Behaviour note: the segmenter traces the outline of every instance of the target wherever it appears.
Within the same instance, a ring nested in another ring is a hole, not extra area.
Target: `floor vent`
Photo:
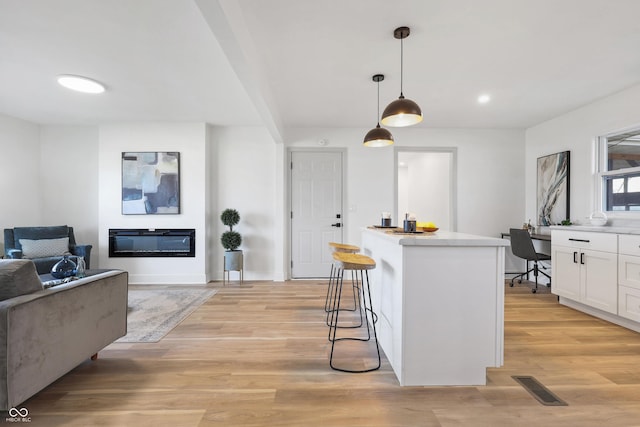
[[[568,404],[560,399],[553,393],[532,376],[512,376],[512,378],[525,388],[525,389],[542,404],[548,406],[568,406]]]

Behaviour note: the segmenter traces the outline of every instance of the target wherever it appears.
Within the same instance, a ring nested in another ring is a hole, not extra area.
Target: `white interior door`
[[[328,277],[332,258],[328,245],[331,241],[342,242],[343,219],[342,204],[342,152],[324,152],[292,151],[291,156],[291,274],[292,278],[311,278]]]

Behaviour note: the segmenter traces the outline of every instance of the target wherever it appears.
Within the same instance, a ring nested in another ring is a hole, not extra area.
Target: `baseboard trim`
[[[559,298],[559,303],[568,307],[572,308],[590,315],[640,333],[640,323],[597,309],[561,296]]]

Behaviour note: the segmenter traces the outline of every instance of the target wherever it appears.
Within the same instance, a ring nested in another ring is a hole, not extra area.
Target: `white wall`
[[[101,268],[119,268],[128,271],[130,283],[147,284],[169,283],[176,284],[205,283],[209,280],[207,240],[209,223],[209,200],[207,196],[209,185],[207,168],[208,152],[208,129],[204,123],[139,123],[101,126],[99,130],[98,168],[99,198],[99,264]],[[180,153],[180,215],[121,215],[121,153],[128,151],[175,151]],[[108,230],[111,228],[196,228],[196,256],[192,258],[108,258]]]
[[[278,149],[266,128],[254,127],[219,128],[212,129],[212,167],[214,171],[212,180],[215,190],[212,221],[214,240],[211,252],[214,257],[214,268],[218,281],[222,278],[224,250],[219,242],[220,235],[227,229],[220,221],[219,215],[226,207],[238,210],[241,218],[240,222],[234,229],[242,235],[243,242],[240,248],[244,253],[244,279],[249,280],[269,280],[274,278],[277,255],[275,251],[278,244],[276,240],[282,227],[276,216],[278,209],[278,198],[276,194],[276,153]],[[231,273],[232,280],[237,278],[237,273]]]
[[[68,225],[73,227],[77,244],[92,244],[91,267],[95,267],[99,257],[98,228],[98,131],[98,127],[42,126],[40,136],[42,165],[41,200],[45,225]]]
[[[42,213],[41,190],[40,184],[41,178],[41,160],[40,153],[39,126],[25,121],[0,114],[0,181],[3,185],[0,185],[0,229],[11,228],[18,226],[45,225]],[[0,239],[0,247],[4,255],[4,240]]]
[[[98,188],[97,181],[98,159],[98,134],[97,127],[41,126],[28,122],[0,115],[0,137],[3,155],[0,159],[0,176],[4,185],[0,186],[0,197],[4,200],[15,200],[11,203],[5,202],[0,210],[0,225],[4,228],[19,226],[56,225],[66,224],[74,227],[76,242],[83,244],[92,244],[94,248],[91,267],[95,267],[97,262],[98,224]]]
[[[453,164],[453,152],[408,152],[400,151],[398,155],[398,164],[402,161],[406,166],[402,167],[398,166],[398,211],[394,219],[394,224],[402,226],[405,213],[414,213],[418,222],[434,222],[440,229],[455,231],[451,219],[452,214],[451,209],[451,180]]]
[[[599,209],[594,199],[595,172],[594,159],[596,138],[602,135],[640,125],[640,85],[625,90],[526,130],[526,153],[525,157],[526,173],[526,218],[536,218],[536,161],[538,157],[562,151],[570,150],[570,218],[577,223],[584,222],[594,210]],[[626,220],[624,214],[618,214],[616,220],[621,223]],[[640,217],[631,221],[640,223]]]
[[[245,279],[283,280],[288,272],[288,189],[287,149],[295,147],[312,147],[322,150],[318,140],[327,139],[329,148],[346,148],[345,207],[345,241],[360,244],[360,227],[379,223],[381,211],[394,212],[394,148],[366,148],[360,144],[366,129],[288,129],[286,145],[274,143],[266,129],[253,127],[218,128],[199,123],[148,123],[105,125],[98,128],[44,126],[40,143],[40,126],[0,116],[1,144],[8,156],[2,156],[2,178],[6,184],[0,190],[3,200],[19,200],[20,204],[8,203],[0,209],[0,220],[9,226],[57,223],[69,217],[82,240],[95,240],[93,266],[129,270],[132,283],[201,283],[221,279],[223,250],[219,242],[223,227],[219,219],[220,212],[228,206],[237,209],[243,218],[236,229],[243,235],[245,256]],[[515,130],[395,129],[396,146],[409,147],[458,147],[458,231],[494,236],[525,221],[522,169],[524,165],[524,132]],[[122,151],[179,151],[181,155],[181,215],[121,215],[121,155]],[[108,228],[197,228],[197,258],[108,258]],[[68,203],[59,204],[55,190],[68,180],[80,196]],[[40,167],[40,159],[71,164],[69,168]]]
[[[275,154],[283,152],[282,144],[275,145],[265,128],[217,128],[200,123],[145,123],[110,125],[97,127],[43,126],[0,115],[0,142],[3,154],[0,158],[0,176],[6,185],[0,186],[0,196],[4,202],[0,211],[0,227],[67,224],[74,226],[78,242],[93,244],[92,267],[125,269],[130,272],[130,283],[204,283],[209,280],[221,280],[223,249],[218,239],[224,228],[219,219],[220,210],[233,206],[241,212],[242,220],[237,229],[243,234],[245,255],[245,276],[246,280],[284,278],[283,244],[280,237],[284,225],[283,190],[275,187],[277,182],[282,186],[283,178],[276,175],[276,169],[283,160]],[[181,215],[121,215],[121,155],[122,151],[179,151],[181,155]],[[197,228],[197,258],[108,258],[108,228]]]
[[[457,181],[458,231],[497,237],[511,226],[520,226],[524,220],[524,178],[522,174],[524,151],[524,132],[515,130],[442,129],[401,128],[392,130],[397,147],[458,147],[458,177]],[[346,229],[345,241],[356,245],[360,244],[360,228],[366,226],[380,223],[380,211],[394,212],[394,147],[370,148],[362,146],[362,139],[367,129],[288,129],[286,136],[288,148],[303,147],[316,147],[319,151],[324,148],[317,143],[323,139],[328,141],[327,147],[347,147],[347,160],[345,225]]]
[[[402,167],[398,166],[397,175],[397,185],[398,189],[397,198],[397,208],[398,212],[390,212],[392,217],[391,220],[391,224],[397,226],[403,226],[403,214],[409,212],[409,192],[410,194],[409,168],[406,164]]]

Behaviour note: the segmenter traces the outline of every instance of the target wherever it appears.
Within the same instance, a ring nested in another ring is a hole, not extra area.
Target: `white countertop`
[[[435,232],[415,233],[411,233],[395,232],[388,229],[383,229],[367,228],[363,231],[371,232],[399,245],[414,246],[509,246],[510,242],[505,239],[462,233],[439,230]]]
[[[570,226],[550,226],[551,230],[579,231],[598,232],[604,233],[627,234],[640,234],[640,228],[628,227],[610,226],[606,225],[604,226],[582,225],[574,225]]]

